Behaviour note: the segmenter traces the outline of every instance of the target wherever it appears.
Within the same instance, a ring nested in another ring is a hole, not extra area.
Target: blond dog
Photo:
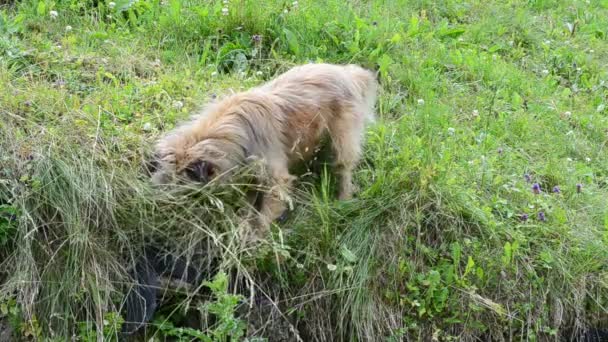
[[[307,64],[292,69],[265,84],[245,92],[235,94],[210,105],[191,121],[177,128],[159,141],[155,151],[158,167],[151,177],[155,183],[167,183],[181,178],[206,183],[213,179],[222,179],[254,156],[261,160],[267,172],[260,179],[270,190],[264,193],[258,215],[260,232],[264,233],[274,221],[286,211],[291,187],[295,177],[288,171],[295,163],[310,160],[322,139],[329,136],[334,154],[336,172],[339,176],[338,191],[339,199],[350,199],[355,189],[352,180],[352,173],[360,159],[364,134],[365,122],[373,121],[377,89],[375,73],[355,65]]]

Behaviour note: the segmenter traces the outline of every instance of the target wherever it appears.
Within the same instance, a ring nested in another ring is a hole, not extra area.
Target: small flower
[[[582,184],[578,183],[577,185],[576,183],[576,187],[577,193],[581,193],[582,191],[582,186],[583,188]]]
[[[372,26],[377,26],[378,25],[377,21],[373,21],[372,24]]]
[[[263,72],[261,71],[257,71],[256,74],[256,76],[262,76],[263,74]]]
[[[472,115],[474,119],[475,118],[479,117],[479,111],[476,109],[472,111]]]
[[[337,268],[337,266],[333,264],[327,264],[327,269],[330,271],[335,271]]]
[[[229,15],[229,9],[227,7],[223,7],[221,11],[223,16],[225,16]]]
[[[287,9],[284,9],[283,13],[286,14],[290,11],[286,8]]]
[[[451,136],[455,135],[455,128],[451,127],[449,127],[448,130],[448,134]]]
[[[148,132],[152,130],[152,125],[148,122],[146,122],[143,126],[143,128],[142,126],[143,131]]]
[[[292,7],[295,8],[297,8],[299,4],[298,5],[298,1],[293,1],[292,3]]]
[[[568,162],[572,162],[573,160],[573,159],[569,157],[566,159]]]
[[[532,187],[532,190],[534,194],[540,194],[541,192],[541,188],[539,183],[534,183]]]
[[[221,2],[225,5],[228,5],[229,4],[229,0],[224,0]]]
[[[497,149],[497,153],[499,154],[502,154],[504,152],[502,147],[500,147]]]
[[[544,212],[543,213],[542,211],[538,213],[538,217],[539,221],[543,221],[542,222],[546,221],[546,218]]]
[[[555,193],[560,193],[561,191],[559,186],[557,185],[555,186],[554,186],[552,190],[554,194]]]
[[[262,37],[260,35],[256,34],[252,36],[252,39],[254,43],[258,44],[262,41]]]
[[[184,105],[182,101],[175,101],[173,104],[173,108],[178,109],[176,110],[180,110]]]
[[[526,173],[525,175],[524,173],[524,178],[526,182],[529,182],[527,183],[531,182],[531,177],[530,175]]]
[[[425,103],[424,99],[418,99],[417,102],[417,104],[421,106],[425,104]]]
[[[115,2],[109,2],[108,5],[109,8],[111,9],[115,8],[116,4]]]
[[[50,17],[53,19],[57,18],[58,16],[58,12],[54,10],[51,10],[49,13]]]
[[[545,69],[541,71],[542,74],[546,76],[547,75],[549,74],[549,70]]]
[[[70,32],[72,29],[73,28],[69,25],[68,24],[65,28],[66,33],[67,32]]]
[[[304,265],[300,263],[297,263],[296,266],[298,269],[303,269],[304,267]]]
[[[520,219],[522,222],[526,222],[529,218],[529,215],[525,213],[524,213],[520,215]]]
[[[572,114],[570,111],[565,111],[563,114],[564,117],[566,118],[570,118]]]
[[[216,77],[218,75],[217,71],[213,71],[211,74],[212,77]]]
[[[587,157],[586,156],[585,161],[589,163],[590,161],[591,163],[591,158]]]
[[[31,107],[32,103],[30,100],[26,100],[23,104],[27,107]]]

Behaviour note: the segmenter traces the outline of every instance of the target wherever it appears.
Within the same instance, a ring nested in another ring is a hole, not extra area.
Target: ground
[[[590,329],[608,327],[608,108],[608,1],[304,1],[47,1],[25,0],[2,3],[0,22],[0,322],[10,322],[12,333],[24,339],[115,339],[123,323],[123,298],[131,281],[128,273],[146,246],[153,244],[196,265],[210,281],[168,295],[147,328],[148,339],[167,337],[221,341],[230,336],[268,337],[269,333],[246,324],[238,303],[272,303],[268,321],[302,340],[551,340],[581,336]],[[250,250],[238,244],[235,234],[244,184],[159,192],[149,184],[143,169],[155,139],[212,99],[257,85],[298,64],[316,61],[357,64],[379,71],[380,89],[376,123],[367,129],[364,160],[354,175],[360,191],[352,201],[336,201],[332,170],[321,163],[298,181],[295,208],[264,245]]]

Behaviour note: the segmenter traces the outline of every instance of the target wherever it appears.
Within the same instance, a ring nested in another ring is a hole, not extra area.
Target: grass
[[[238,291],[246,298],[265,296],[282,312],[271,320],[287,319],[304,340],[334,341],[339,340],[553,340],[583,335],[588,329],[608,327],[608,136],[607,1],[530,1],[301,1],[297,3],[268,1],[116,1],[23,1],[2,6],[0,21],[0,321],[10,321],[16,337],[60,340],[76,335],[82,340],[116,338],[123,296],[130,284],[128,270],[151,241],[209,271],[210,259],[220,260],[220,269],[234,276],[235,287],[218,286],[217,291]],[[212,97],[254,86],[297,64],[309,61],[355,63],[380,70],[382,87],[377,108],[379,120],[368,132],[365,158],[355,177],[361,191],[353,202],[335,201],[332,172],[321,166],[315,174],[300,179],[296,209],[263,249],[246,250],[237,243],[235,232],[243,185],[157,192],[147,182],[142,166],[154,140]],[[210,307],[202,293],[207,284],[185,293],[175,293],[152,322],[147,337],[179,336],[185,341],[207,335],[221,341],[238,325],[229,314],[235,298],[216,295],[217,305]],[[226,318],[199,324],[196,330],[179,330],[187,309]],[[248,336],[270,336],[274,333],[249,330]],[[531,190],[535,182],[541,187],[540,195]]]

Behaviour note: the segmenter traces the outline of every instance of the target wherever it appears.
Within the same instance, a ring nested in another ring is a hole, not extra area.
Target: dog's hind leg
[[[335,121],[331,123],[329,129],[331,138],[331,142],[335,157],[335,170],[339,178],[338,189],[338,199],[345,200],[351,199],[356,189],[352,179],[352,172],[359,162],[362,150],[362,146],[364,123],[364,114],[354,111],[340,113]]]

